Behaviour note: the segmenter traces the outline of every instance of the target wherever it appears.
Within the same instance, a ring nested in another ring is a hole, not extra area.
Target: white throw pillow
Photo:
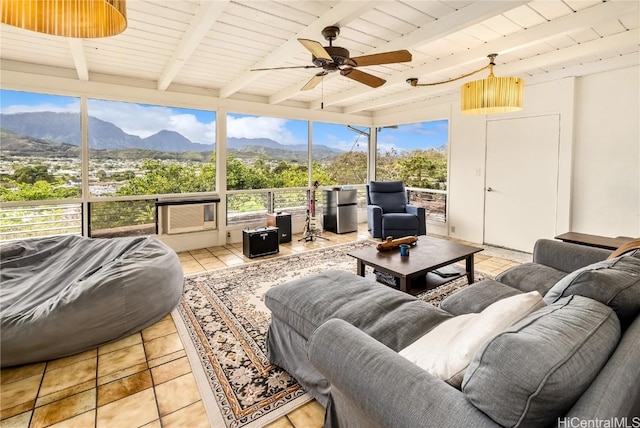
[[[456,387],[460,388],[465,372],[476,351],[480,348],[482,344],[546,304],[537,290],[532,292],[516,295],[497,301],[486,308],[480,313],[465,314],[446,320],[413,343],[399,352],[405,358],[439,378]]]

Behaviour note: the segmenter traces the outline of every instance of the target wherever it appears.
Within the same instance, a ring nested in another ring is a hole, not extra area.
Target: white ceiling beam
[[[489,53],[503,53],[513,51],[545,40],[549,38],[568,33],[577,29],[587,27],[604,20],[616,18],[638,7],[632,2],[606,2],[536,26],[444,58],[395,74],[387,79],[387,85],[405,83],[408,78],[414,78],[434,73],[435,74],[473,63],[485,65],[486,57]],[[370,92],[373,96],[375,89],[358,87],[324,98],[324,105],[331,105]],[[365,109],[375,108],[376,102],[386,105],[385,97],[381,97],[376,100],[369,101],[352,105],[345,108],[345,112],[351,113]],[[319,102],[310,103],[311,108],[320,108]],[[414,88],[421,92],[420,88]]]
[[[79,80],[84,81],[89,81],[89,74],[82,39],[73,38],[69,38],[69,44],[78,78]]]
[[[533,70],[583,57],[590,54],[597,56],[601,52],[608,52],[623,49],[637,45],[640,38],[640,30],[637,28],[620,33],[586,42],[517,61],[517,62],[501,65],[498,69],[500,75],[510,75],[518,73],[524,73],[528,70]]]
[[[251,69],[274,67],[284,64],[286,60],[300,52],[302,47],[298,41],[297,38],[314,39],[321,33],[323,28],[340,23],[344,25],[356,18],[366,11],[375,7],[376,2],[372,1],[350,1],[345,0],[335,6],[328,11],[283,44],[271,52],[259,61],[252,65]],[[252,71],[248,70],[239,75],[239,76],[220,89],[220,98],[227,98],[252,82],[265,76],[269,71]]]
[[[553,51],[499,66],[496,71],[497,76],[503,76],[524,73],[530,70],[570,61],[592,53],[605,52],[635,45],[639,39],[640,33],[638,29],[634,29],[618,34]],[[345,108],[345,114],[352,114],[356,112],[383,107],[420,98],[430,97],[459,88],[460,82],[458,81],[431,87],[423,87],[411,88],[393,95],[356,104]],[[525,85],[530,83],[525,79]]]
[[[187,30],[183,35],[178,45],[170,59],[166,65],[158,81],[158,89],[162,91],[166,90],[187,61],[222,13],[230,1],[228,0],[218,0],[214,1],[203,1],[199,8],[195,14],[194,19]]]
[[[561,79],[569,77],[579,77],[619,69],[635,66],[638,66],[638,53],[631,53],[590,63],[577,65],[549,72],[542,75],[537,75],[529,79],[527,83],[533,85]]]
[[[519,6],[527,1],[518,0],[513,2],[495,1],[484,1],[475,3],[451,14],[445,16],[401,37],[377,47],[363,54],[367,55],[382,52],[409,48],[425,44],[461,30],[470,25],[475,24],[496,15]],[[270,96],[269,104],[277,104],[297,94],[306,82],[300,81]],[[314,101],[311,108],[320,108],[321,101]],[[323,77],[327,79],[335,77],[337,72]]]

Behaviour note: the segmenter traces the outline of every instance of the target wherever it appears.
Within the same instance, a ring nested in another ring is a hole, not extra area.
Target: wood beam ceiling
[[[544,40],[582,28],[588,27],[605,19],[614,18],[631,10],[636,6],[629,2],[606,2],[531,28],[484,44],[474,48],[396,74],[387,79],[387,85],[404,84],[408,78],[447,71],[461,65],[472,64],[483,65],[487,54],[495,52],[500,53],[515,51],[520,48],[540,42]],[[357,87],[350,90],[324,98],[324,106],[332,105],[374,90]],[[398,94],[387,97],[382,97],[366,102],[354,104],[344,109],[345,113],[352,113],[389,104],[387,98],[395,98]],[[401,92],[408,99],[413,99],[436,93],[435,91],[423,91],[419,88],[415,88],[410,92]],[[310,103],[310,108],[319,109],[321,104],[317,101]]]
[[[358,2],[345,0],[335,6],[276,49],[254,64],[250,69],[259,68],[277,67],[283,65],[287,59],[300,52],[301,46],[297,39],[299,38],[310,39],[317,39],[323,28],[340,23],[340,25],[345,25],[365,12],[375,6],[375,2]],[[239,76],[220,89],[220,98],[227,98],[240,90],[252,82],[265,76],[269,71],[245,71]]]
[[[194,19],[181,39],[179,44],[166,65],[158,81],[158,89],[163,91],[167,89],[173,80],[196,49],[202,40],[210,30],[229,3],[229,0],[217,0],[215,1],[204,1],[194,16]]]

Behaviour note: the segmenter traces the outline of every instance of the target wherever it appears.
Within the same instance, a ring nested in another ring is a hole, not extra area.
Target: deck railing
[[[58,235],[82,235],[82,203],[62,203],[42,205],[34,204],[0,208],[0,240],[9,240]]]
[[[409,203],[415,205],[424,207],[426,211],[426,216],[428,220],[440,222],[447,222],[447,191],[443,190],[429,189],[425,189],[409,187],[407,190]]]
[[[295,188],[278,188],[247,190],[232,190],[227,192],[227,208],[226,217],[228,226],[260,222],[266,222],[266,213],[283,212],[291,214],[292,218],[305,218],[307,206],[307,187],[297,187]]]
[[[248,190],[236,190],[227,192],[227,225],[239,225],[260,222],[264,222],[267,213],[284,212],[291,214],[293,218],[305,218],[308,204],[308,190],[305,186],[297,188],[279,188]],[[427,211],[427,219],[440,222],[446,222],[446,206],[447,190],[424,189],[408,187],[407,192],[410,203],[416,205],[425,207]],[[352,185],[347,187],[357,189],[358,193],[357,206],[359,211],[366,213],[366,190],[365,185]],[[323,211],[324,197],[323,190],[332,188],[328,186],[319,188],[316,192],[316,217],[321,216]]]
[[[29,201],[22,204],[11,203],[0,206],[0,241],[55,235],[82,234],[83,227],[82,202],[58,203],[54,201],[40,202]],[[226,217],[228,226],[265,223],[267,213],[284,212],[291,214],[292,219],[306,219],[309,189],[305,187],[246,190],[233,190],[227,192],[227,210]],[[118,201],[111,197],[108,201],[97,200],[89,202],[94,206],[90,213],[92,226],[91,236],[118,236],[148,234],[155,233],[155,222],[153,206],[156,195],[133,198],[126,197]],[[427,211],[427,220],[445,222],[447,217],[446,207],[447,191],[408,187],[407,192],[410,203],[425,207]],[[365,185],[354,185],[348,187],[357,189],[358,193],[357,205],[360,218],[366,218],[366,194]],[[316,217],[322,217],[324,200],[323,189],[332,187],[326,187],[316,190]],[[122,221],[125,216],[130,216],[126,222]]]

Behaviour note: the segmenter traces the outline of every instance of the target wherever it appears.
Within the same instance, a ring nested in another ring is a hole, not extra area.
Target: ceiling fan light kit
[[[79,38],[96,38],[114,36],[124,31],[127,27],[126,6],[126,0],[1,0],[1,22],[10,25],[29,30],[56,36]]]
[[[465,75],[445,81],[425,84],[419,84],[417,78],[410,78],[405,81],[414,87],[421,86],[433,86],[451,82],[462,79],[486,69],[489,69],[489,75],[484,79],[467,82],[461,86],[461,109],[464,114],[486,114],[507,113],[521,110],[523,106],[524,79],[516,77],[498,77],[494,76],[493,69],[497,54],[489,54],[490,63],[486,66]]]
[[[320,68],[324,69],[315,75],[300,89],[304,91],[313,89],[322,81],[324,76],[331,72],[339,71],[342,76],[375,88],[383,85],[386,80],[365,72],[355,69],[357,67],[378,65],[412,61],[412,54],[406,50],[393,51],[351,58],[347,49],[332,44],[340,32],[339,27],[329,26],[322,30],[323,37],[329,41],[329,46],[323,46],[317,41],[306,39],[297,39],[312,55],[312,65],[253,69],[252,71],[265,71],[283,69]]]

